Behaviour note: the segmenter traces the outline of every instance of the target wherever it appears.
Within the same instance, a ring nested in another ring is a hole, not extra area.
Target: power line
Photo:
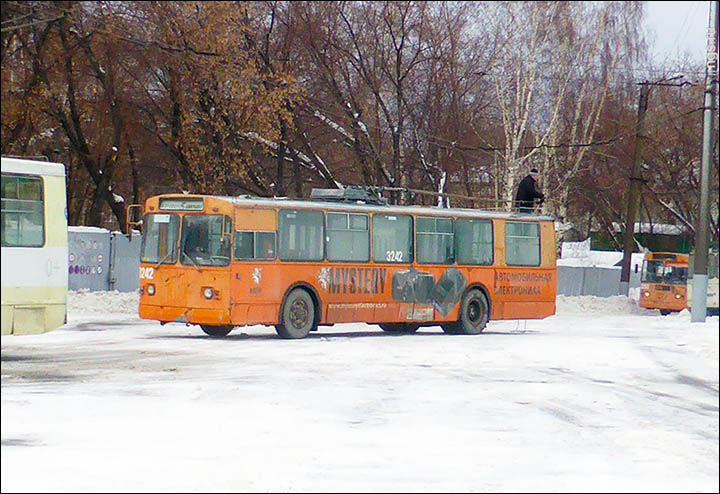
[[[528,151],[536,149],[557,149],[572,148],[597,147],[609,145],[631,135],[634,130],[634,124],[629,122],[627,129],[607,138],[587,142],[534,145],[522,146],[521,149]],[[445,149],[455,149],[459,151],[480,151],[489,152],[504,151],[508,148],[504,146],[472,146],[459,144],[454,140],[427,133],[419,134],[427,140],[435,140],[437,145]],[[702,106],[689,111],[685,111],[664,117],[659,117],[655,120],[661,123],[672,121],[677,118],[689,115],[698,111],[702,110]],[[318,110],[324,114],[343,119],[348,117],[329,110]],[[381,132],[385,131],[385,129],[363,121],[363,124],[367,127]],[[467,155],[473,158],[480,159],[480,157],[475,155]],[[312,111],[316,109],[311,107]]]
[[[62,19],[64,16],[64,14],[53,18],[44,19],[20,25],[16,25],[8,27],[1,28],[0,31],[2,33],[6,33],[37,25],[50,23]]]

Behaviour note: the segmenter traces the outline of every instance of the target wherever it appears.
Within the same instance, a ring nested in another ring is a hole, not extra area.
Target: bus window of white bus
[[[2,174],[2,246],[21,247],[42,247],[44,240],[43,211],[42,180],[39,176],[27,176],[11,174]]]

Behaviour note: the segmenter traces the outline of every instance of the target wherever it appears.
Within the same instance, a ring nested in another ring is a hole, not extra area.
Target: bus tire
[[[673,311],[665,309],[660,309],[660,311],[661,315],[665,316],[670,314]]]
[[[315,307],[312,298],[308,292],[301,288],[296,288],[289,293],[282,306],[281,310],[279,323],[276,327],[276,332],[281,338],[288,339],[304,339],[315,326]]]
[[[464,334],[471,335],[480,334],[486,326],[489,319],[489,305],[486,297],[479,289],[471,289],[463,296],[460,309],[459,320],[455,323],[445,324],[441,326],[445,333],[452,334]]]
[[[419,329],[420,325],[411,323],[381,323],[379,325],[382,330],[389,333],[402,334],[407,334],[416,332]]]
[[[208,325],[200,325],[202,329],[207,335],[215,337],[223,337],[228,335],[232,331],[233,327],[232,325],[222,325],[218,326]]]

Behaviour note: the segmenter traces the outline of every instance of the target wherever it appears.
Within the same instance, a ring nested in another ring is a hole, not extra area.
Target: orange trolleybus
[[[646,253],[644,257],[641,278],[641,288],[638,306],[650,309],[659,309],[662,315],[666,315],[674,311],[681,311],[687,307],[687,288],[686,284],[688,275],[689,256],[685,254],[664,252]]]
[[[390,205],[357,199],[353,190],[315,189],[309,200],[170,194],[148,198],[144,206],[140,272],[140,318],[199,325],[210,336],[226,336],[236,325],[273,325],[281,338],[303,338],[320,326],[352,322],[378,324],[386,332],[412,333],[422,326],[441,326],[446,333],[479,334],[490,319],[540,319],[555,314],[556,282],[556,261],[553,219],[547,216],[479,210]]]

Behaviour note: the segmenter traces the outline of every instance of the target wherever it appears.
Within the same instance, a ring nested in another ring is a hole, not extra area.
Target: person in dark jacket
[[[532,213],[535,199],[539,199],[541,205],[544,199],[544,194],[537,190],[536,185],[538,173],[537,169],[533,168],[527,176],[519,183],[515,199],[514,205],[521,213]]]

